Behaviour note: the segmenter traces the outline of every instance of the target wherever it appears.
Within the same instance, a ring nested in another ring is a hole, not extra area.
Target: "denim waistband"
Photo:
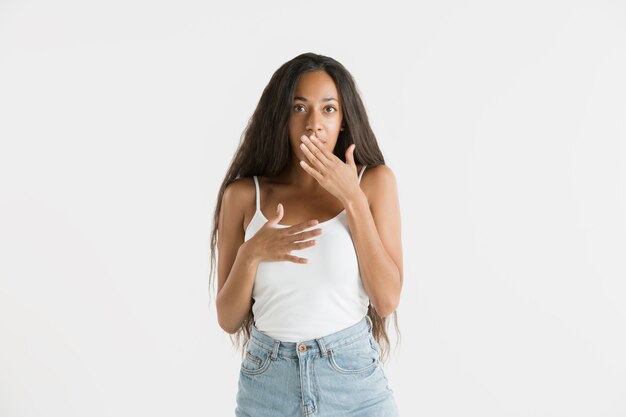
[[[334,333],[322,337],[300,342],[285,342],[277,340],[262,332],[253,324],[251,329],[250,342],[260,347],[272,352],[272,358],[283,357],[295,358],[305,355],[320,355],[324,356],[328,354],[328,350],[349,344],[372,333],[372,322],[369,316],[367,315],[356,324]]]

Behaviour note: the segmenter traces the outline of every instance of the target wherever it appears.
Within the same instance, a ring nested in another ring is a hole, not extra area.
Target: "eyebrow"
[[[338,102],[338,100],[332,97],[328,97],[320,100],[320,102],[324,102],[333,101],[333,100]],[[296,96],[295,95],[294,100],[300,100],[305,102],[309,101],[306,98],[298,96]]]

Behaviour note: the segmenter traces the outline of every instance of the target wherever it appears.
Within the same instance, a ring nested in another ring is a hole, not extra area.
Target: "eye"
[[[332,106],[328,106],[327,109],[332,109],[335,111],[331,112],[329,113],[333,113],[337,111],[337,110],[336,108]]]
[[[303,109],[304,106],[300,104],[298,105],[296,105],[292,108],[295,110],[297,111],[295,112],[300,112],[296,110],[296,109],[300,107],[302,107]]]

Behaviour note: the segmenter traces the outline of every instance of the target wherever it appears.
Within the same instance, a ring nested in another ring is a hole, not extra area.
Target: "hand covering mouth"
[[[314,136],[321,142],[325,144],[327,143],[326,139],[322,138],[317,135],[313,134],[315,135],[311,135]]]

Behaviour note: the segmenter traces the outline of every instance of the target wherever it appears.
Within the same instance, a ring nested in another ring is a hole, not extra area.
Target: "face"
[[[314,132],[316,137],[321,140],[323,146],[332,151],[335,146],[340,132],[343,115],[339,94],[332,78],[324,71],[302,73],[297,84],[290,112],[289,123],[289,135],[292,149],[300,160],[309,161],[300,147],[302,134],[310,137]]]

